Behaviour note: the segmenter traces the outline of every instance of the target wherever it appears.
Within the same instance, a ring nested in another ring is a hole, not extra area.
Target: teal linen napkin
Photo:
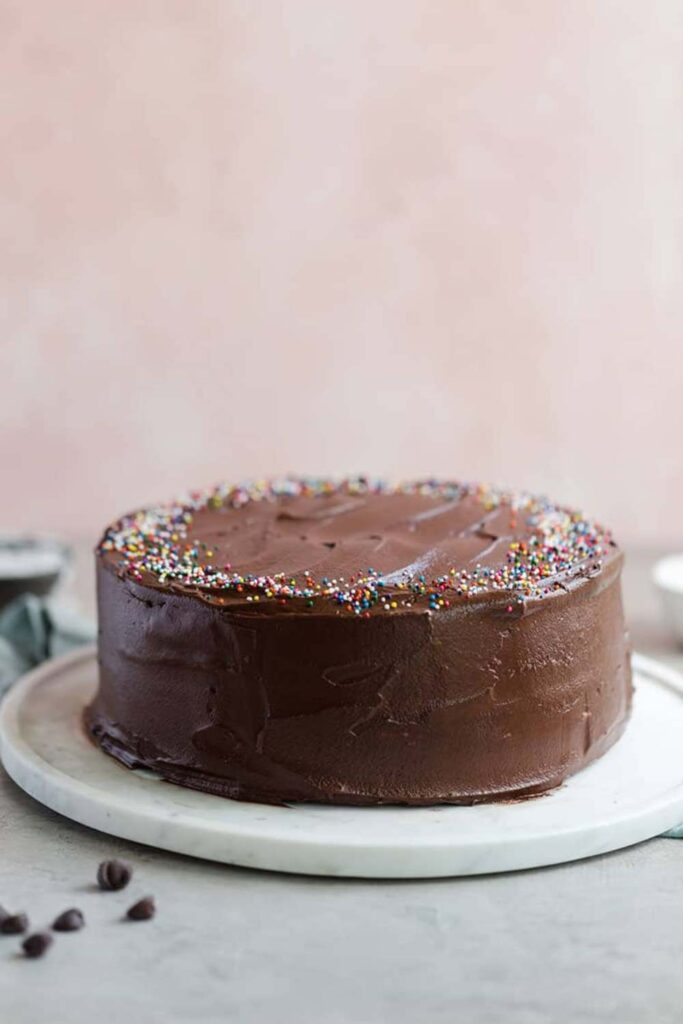
[[[18,677],[47,659],[69,651],[94,640],[96,633],[94,624],[67,606],[54,602],[48,598],[40,598],[31,594],[23,594],[0,612],[0,697]]]

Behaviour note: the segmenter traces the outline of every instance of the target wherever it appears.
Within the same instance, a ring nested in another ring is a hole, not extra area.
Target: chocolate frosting
[[[549,789],[605,751],[622,732],[630,708],[631,678],[620,591],[621,554],[607,532],[573,512],[541,500],[473,486],[427,482],[389,489],[360,479],[336,485],[318,481],[219,489],[179,504],[131,514],[108,529],[97,551],[100,688],[85,717],[89,730],[102,748],[130,767],[149,767],[171,781],[228,797],[274,802],[303,800],[336,803],[464,803],[523,796]]]

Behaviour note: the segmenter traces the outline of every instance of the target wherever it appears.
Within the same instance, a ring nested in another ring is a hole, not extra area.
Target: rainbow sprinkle
[[[614,545],[610,533],[576,512],[524,493],[519,494],[480,484],[428,481],[392,485],[359,477],[341,481],[289,478],[260,481],[237,486],[221,485],[207,491],[196,491],[180,501],[127,515],[107,529],[98,551],[118,555],[116,563],[120,571],[141,584],[152,577],[157,583],[197,590],[207,597],[237,596],[247,602],[278,601],[283,603],[299,599],[309,609],[323,598],[356,615],[368,615],[374,610],[392,612],[425,605],[432,613],[449,608],[454,601],[468,599],[482,593],[501,592],[508,596],[507,612],[531,599],[541,597],[566,586],[565,581],[578,572],[595,574]],[[373,568],[360,569],[352,578],[317,579],[306,571],[296,578],[282,572],[267,576],[242,575],[233,571],[229,563],[215,565],[201,561],[216,554],[199,541],[188,540],[196,511],[224,506],[239,508],[250,502],[275,501],[284,497],[324,497],[343,490],[348,494],[415,494],[447,500],[473,494],[487,512],[506,504],[514,517],[523,518],[531,532],[527,539],[510,541],[505,562],[495,567],[476,565],[472,569],[454,568],[435,578],[408,573],[388,581]]]

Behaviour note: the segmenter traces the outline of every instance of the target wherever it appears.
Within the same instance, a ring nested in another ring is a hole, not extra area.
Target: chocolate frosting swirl
[[[182,503],[132,514],[110,528],[100,544],[109,564],[152,586],[158,583],[213,599],[222,597],[255,602],[299,598],[319,604],[321,598],[331,598],[338,605],[360,613],[374,608],[411,607],[417,600],[439,609],[455,598],[505,590],[519,600],[551,593],[576,577],[600,570],[603,559],[614,554],[615,546],[607,532],[578,513],[525,494],[513,494],[480,485],[422,482],[393,487],[358,478],[335,483],[329,481],[287,480],[241,488],[219,488]]]

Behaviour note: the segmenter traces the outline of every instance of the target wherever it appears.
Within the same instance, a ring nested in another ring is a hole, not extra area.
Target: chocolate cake
[[[99,611],[99,691],[86,713],[87,728],[101,748],[129,767],[146,767],[175,783],[227,797],[265,802],[308,801],[342,804],[402,804],[471,803],[522,797],[549,790],[605,752],[619,738],[629,715],[632,685],[620,590],[621,554],[608,532],[580,514],[538,498],[482,486],[428,481],[393,487],[359,478],[340,482],[286,479],[192,494],[186,500],[129,514],[108,528],[96,551]]]

